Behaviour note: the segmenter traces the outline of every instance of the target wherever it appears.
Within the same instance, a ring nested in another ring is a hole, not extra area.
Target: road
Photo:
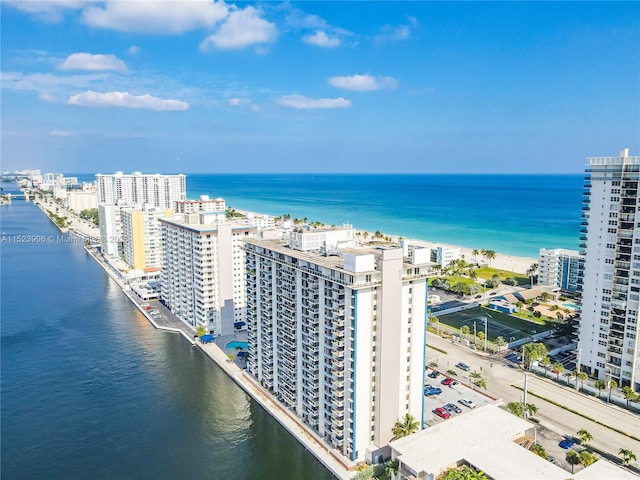
[[[433,334],[427,333],[427,346],[432,345],[448,352],[447,356],[436,350],[427,348],[427,362],[437,360],[440,370],[454,369],[459,371],[458,377],[468,383],[468,373],[455,368],[455,364],[461,361],[470,365],[472,370],[481,370],[488,384],[488,392],[503,399],[505,403],[522,401],[523,392],[511,385],[524,386],[524,370],[507,366],[507,362],[496,362],[483,354],[474,352],[459,344],[454,344]],[[590,432],[594,438],[589,444],[594,448],[612,455],[617,458],[619,449],[624,448],[633,451],[640,459],[640,443],[628,437],[529,394],[526,403],[534,403],[538,408],[538,412],[534,417],[540,420],[540,424],[558,434],[557,440],[564,435],[575,435],[577,431],[584,428]],[[577,392],[573,389],[561,386],[550,380],[544,380],[529,373],[527,380],[527,390],[545,397],[613,427],[636,436],[640,436],[640,416],[623,409]],[[558,454],[564,456],[566,451],[549,451],[558,460]],[[545,449],[550,450],[549,446],[545,444]],[[638,466],[637,462],[631,465]]]

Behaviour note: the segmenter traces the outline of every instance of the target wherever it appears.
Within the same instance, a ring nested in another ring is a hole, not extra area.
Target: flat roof
[[[527,478],[565,480],[571,476],[579,480],[597,480],[605,478],[632,479],[637,477],[611,463],[601,460],[573,475],[512,441],[536,426],[503,410],[492,403],[453,417],[417,433],[390,443],[391,448],[398,454],[394,457],[418,474],[422,472],[436,476],[461,461],[469,463],[495,480],[512,480],[518,478]]]

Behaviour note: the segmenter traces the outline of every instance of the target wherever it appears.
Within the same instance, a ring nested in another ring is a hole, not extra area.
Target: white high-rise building
[[[585,257],[575,250],[559,249],[540,249],[539,255],[538,280],[538,285],[558,287],[565,293],[579,293],[582,289],[583,274]]]
[[[101,234],[101,244],[102,252],[111,255],[123,255],[124,247],[122,242],[123,236],[121,217],[123,207],[134,207],[141,208],[145,205],[164,209],[175,209],[175,202],[186,198],[186,176],[182,174],[173,175],[145,174],[138,172],[127,174],[118,171],[114,174],[96,174],[96,188],[98,197],[99,223]]]
[[[640,156],[630,156],[626,148],[616,157],[587,157],[587,172],[582,210],[587,229],[584,238],[585,260],[581,318],[579,328],[579,357],[583,370],[595,377],[606,380],[614,379],[620,386],[630,386],[636,391],[640,390],[640,347],[638,337],[638,317],[640,290],[640,220],[638,197],[640,178]]]
[[[244,326],[246,309],[245,269],[244,252],[241,241],[255,235],[255,227],[228,222],[218,223],[221,217],[214,213],[175,214],[173,218],[160,218],[163,244],[163,264],[161,276],[162,288],[162,301],[173,313],[195,328],[203,325],[212,335],[227,335]]]
[[[179,200],[184,200],[186,196],[186,175],[182,174],[171,175],[153,174],[143,174],[139,171],[128,175],[120,171],[113,174],[96,174],[96,184],[98,195],[98,203],[138,205],[150,205],[163,208],[175,208],[174,203]]]
[[[412,259],[405,259],[400,248],[374,249],[355,246],[353,229],[333,229],[320,230],[293,232],[289,241],[253,239],[245,240],[247,277],[248,371],[267,390],[274,395],[322,440],[352,461],[374,458],[392,437],[392,427],[408,413],[423,424],[423,394],[425,363],[427,277],[432,268],[432,263],[413,263]]]

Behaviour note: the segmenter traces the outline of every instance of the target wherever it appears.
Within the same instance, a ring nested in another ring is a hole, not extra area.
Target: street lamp
[[[487,352],[487,346],[488,334],[487,327],[488,321],[487,317],[492,318],[494,318],[489,314],[487,312],[486,316],[483,317],[485,329],[484,349],[485,353]]]

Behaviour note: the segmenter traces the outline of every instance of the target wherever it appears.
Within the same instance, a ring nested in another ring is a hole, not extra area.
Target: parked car
[[[427,396],[438,395],[442,393],[442,389],[437,387],[433,387],[429,385],[426,385],[424,389],[424,395]]]
[[[452,415],[462,413],[462,409],[456,405],[452,403],[447,403],[443,408]]]
[[[454,379],[450,377],[447,377],[441,381],[441,384],[446,386],[449,385],[454,382]]]
[[[438,371],[434,370],[432,372],[428,374],[428,377],[432,378],[436,378],[441,374]]]
[[[482,295],[477,295],[476,294],[475,299],[478,299],[482,297]]]
[[[462,405],[472,409],[476,407],[475,403],[471,400],[466,398],[463,398],[459,400],[459,403],[462,404]]]
[[[446,419],[450,418],[450,414],[443,408],[441,407],[439,407],[435,409],[434,408],[433,413],[440,417],[444,419]]]
[[[566,438],[559,443],[559,446],[564,449],[569,449],[578,442],[575,441],[577,440],[572,437],[568,438]]]
[[[460,383],[458,381],[454,381],[449,384],[449,388],[456,389],[460,387]]]
[[[454,366],[458,367],[462,370],[466,371],[470,371],[470,367],[466,364],[462,362],[460,362]]]

